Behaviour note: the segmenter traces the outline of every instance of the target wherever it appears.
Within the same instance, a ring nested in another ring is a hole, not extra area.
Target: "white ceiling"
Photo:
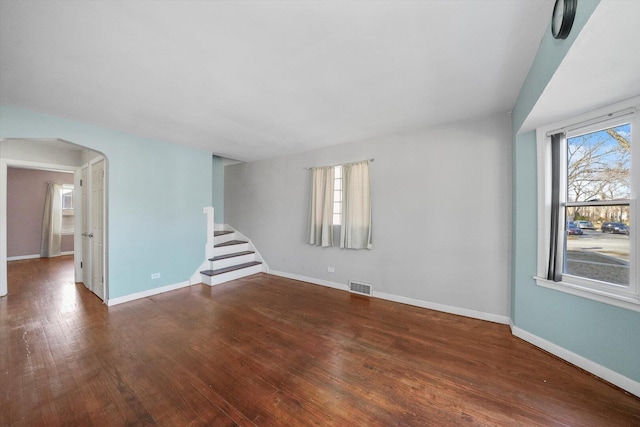
[[[553,123],[621,101],[640,95],[640,56],[638,52],[640,41],[640,0],[603,0],[582,30],[520,130],[522,132]]]
[[[549,22],[554,0],[306,1],[24,1],[4,0],[0,1],[0,103],[103,126],[145,136],[204,149],[218,155],[241,160],[254,160],[511,110]]]

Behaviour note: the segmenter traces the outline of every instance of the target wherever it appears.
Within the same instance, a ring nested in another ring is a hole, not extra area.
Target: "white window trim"
[[[75,212],[76,211],[72,208],[73,209],[62,209],[62,215],[65,216],[73,216]],[[74,191],[74,184],[63,184],[62,187],[62,189],[69,189],[73,191]],[[72,196],[75,197],[75,194]]]
[[[640,96],[629,100],[569,119],[536,129],[537,151],[538,226],[537,272],[535,278],[537,285],[612,305],[640,312],[640,278],[638,272],[640,265],[640,258],[638,250],[640,218],[636,203],[637,198],[635,192],[640,185],[640,160],[640,149],[632,149],[632,191],[630,203],[632,222],[630,245],[630,286],[620,286],[564,274],[562,282],[556,282],[546,279],[548,265],[550,241],[551,179],[551,161],[550,134],[562,130],[569,130],[576,124],[583,124],[587,128],[589,120],[607,116],[614,120],[617,112],[622,112],[632,124],[632,135],[636,135],[633,144],[640,140]]]
[[[335,212],[335,194],[339,191],[334,190],[334,205],[332,208],[333,219],[334,219],[333,225],[339,227],[340,227],[342,223],[343,203],[344,188],[343,186],[344,182],[343,175],[343,170],[342,165],[337,165],[333,167],[336,172],[340,167],[340,178],[334,177],[334,188],[335,190],[335,183],[339,180],[341,181],[340,188],[339,193],[340,191],[340,204],[341,208],[339,214]],[[336,221],[336,214],[339,218],[339,221]]]
[[[74,226],[75,219],[70,219],[70,217],[75,217],[75,209],[62,209],[62,226],[61,235],[75,235],[75,224]],[[61,189],[69,189],[74,190],[73,198],[75,195],[74,184],[63,184]],[[69,228],[67,223],[65,224],[67,222],[73,222]],[[66,229],[65,225],[67,225]]]

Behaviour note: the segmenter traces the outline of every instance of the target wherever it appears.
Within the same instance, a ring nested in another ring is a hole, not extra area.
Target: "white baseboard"
[[[474,310],[440,304],[427,301],[374,291],[373,296],[376,297],[392,301],[420,307],[457,315],[496,323],[505,324],[509,324],[509,317],[501,315]]]
[[[415,306],[467,317],[504,324],[509,324],[509,317],[500,315],[435,303],[417,299],[406,297],[380,292],[374,290],[372,296],[378,298]],[[268,270],[267,273],[274,275],[292,279],[329,287],[341,290],[348,291],[347,285],[284,272],[272,270]]]
[[[611,383],[623,389],[636,396],[640,397],[640,382],[635,381],[621,374],[594,362],[582,356],[557,345],[515,326],[511,323],[512,334],[546,351]]]
[[[348,291],[347,285],[342,284],[338,283],[309,277],[290,273],[283,272],[275,270],[268,269],[265,273],[291,279],[328,287],[341,290]]]
[[[7,257],[7,261],[23,260],[30,259],[34,259],[41,258],[41,254],[34,254],[30,255],[25,255],[19,256]],[[66,252],[62,252],[58,255],[54,256],[55,257],[59,256],[72,255],[74,254],[74,251],[64,251]]]
[[[191,286],[190,281],[185,281],[179,283],[168,285],[161,287],[139,292],[107,300],[107,306],[111,306],[155,295],[162,293],[171,291],[186,287]]]
[[[40,254],[35,254],[31,255],[27,255],[17,256],[7,257],[7,261],[23,260],[28,259],[33,259],[40,258]]]

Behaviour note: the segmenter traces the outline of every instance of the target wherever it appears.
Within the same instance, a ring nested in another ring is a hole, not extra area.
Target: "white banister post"
[[[205,207],[204,212],[207,216],[207,231],[206,248],[205,253],[207,259],[213,257],[214,241],[214,207]]]
[[[207,232],[205,248],[205,258],[199,268],[194,272],[189,281],[191,285],[202,283],[202,276],[200,271],[205,270],[209,268],[209,263],[208,259],[213,257],[214,247],[214,207],[203,207],[203,213],[207,215]]]

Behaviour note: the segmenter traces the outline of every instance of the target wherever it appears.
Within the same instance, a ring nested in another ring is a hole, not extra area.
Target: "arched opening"
[[[80,282],[104,301],[108,301],[107,222],[107,206],[106,202],[107,178],[107,157],[95,150],[66,141],[55,139],[2,139],[0,143],[0,296],[8,294],[10,290],[7,280],[7,265],[10,246],[15,239],[14,230],[8,230],[11,206],[7,203],[8,193],[8,178],[10,170],[14,175],[17,170],[27,171],[54,172],[73,175],[73,185],[67,183],[66,189],[72,188],[73,210],[69,209],[68,191],[63,193],[67,203],[66,215],[74,215],[71,233],[68,217],[66,223],[66,235],[72,234],[75,282]],[[31,258],[39,258],[38,254],[23,253],[12,251],[10,259]],[[21,251],[34,252],[23,247]],[[44,206],[43,200],[40,209],[40,215]],[[12,240],[7,239],[13,234]]]

